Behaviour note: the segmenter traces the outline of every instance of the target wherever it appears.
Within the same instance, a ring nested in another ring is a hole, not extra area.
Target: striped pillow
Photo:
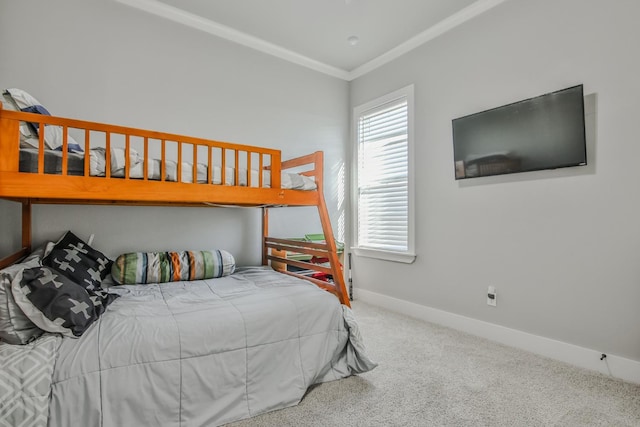
[[[232,274],[235,269],[235,261],[233,256],[225,250],[212,250],[208,251],[198,251],[130,253],[120,255],[113,264],[111,272],[114,281],[119,284],[136,284],[161,283],[175,281],[188,281],[220,277]]]

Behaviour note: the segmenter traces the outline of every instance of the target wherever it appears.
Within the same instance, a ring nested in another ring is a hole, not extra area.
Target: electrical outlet
[[[487,305],[496,307],[497,303],[497,296],[496,291],[494,286],[490,286],[488,287],[487,298]]]

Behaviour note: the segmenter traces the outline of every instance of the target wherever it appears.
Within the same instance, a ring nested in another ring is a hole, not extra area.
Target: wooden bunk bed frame
[[[1,269],[19,260],[32,251],[31,210],[33,204],[75,204],[165,206],[220,206],[231,205],[262,208],[263,212],[263,232],[262,265],[268,265],[270,261],[316,271],[333,276],[333,282],[322,281],[280,268],[281,272],[307,280],[336,295],[342,304],[351,306],[323,193],[323,153],[319,151],[312,154],[285,161],[281,161],[281,152],[276,150],[133,128],[3,109],[0,102],[0,198],[17,202],[22,204],[22,244],[20,250],[0,260]],[[268,214],[270,208],[283,206],[316,206],[325,238],[324,244],[268,237]],[[124,177],[111,177],[111,155],[105,155],[105,176],[91,176],[90,171],[90,152],[92,139],[99,139],[106,153],[111,153],[111,148],[124,140]],[[32,123],[39,128],[38,172],[20,172],[21,122]],[[45,125],[61,126],[62,130],[61,172],[57,174],[45,173]],[[84,175],[68,175],[69,156],[67,152],[69,129],[84,135]],[[281,171],[292,170],[316,180],[316,191],[281,189]],[[143,178],[135,179],[130,176],[130,155],[134,141],[143,145]],[[207,172],[206,182],[197,182],[198,167],[192,167],[192,182],[182,182],[182,165],[185,158],[194,165],[205,164]],[[302,261],[291,260],[282,255],[286,250],[329,259],[329,267]],[[151,159],[150,151],[160,152],[160,180],[149,180],[147,168]],[[177,181],[165,180],[165,173],[170,155],[168,148],[170,144],[177,155]],[[256,183],[252,181],[252,173],[247,173],[245,186],[239,186],[241,166],[259,171]],[[221,169],[222,185],[214,184],[212,174],[215,165]],[[227,167],[231,167],[235,175],[231,185],[225,178]],[[269,188],[264,181],[262,171],[270,171]]]

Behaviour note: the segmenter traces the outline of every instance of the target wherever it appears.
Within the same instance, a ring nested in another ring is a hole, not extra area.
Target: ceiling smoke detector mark
[[[359,42],[359,37],[352,35],[347,38],[348,43],[352,46],[356,46]]]

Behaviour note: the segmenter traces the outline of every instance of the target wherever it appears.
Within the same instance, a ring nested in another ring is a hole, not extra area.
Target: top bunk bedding
[[[152,205],[171,205],[234,204],[250,206],[286,205],[301,206],[318,206],[318,193],[322,191],[322,153],[318,152],[284,162],[279,150],[113,125],[51,116],[46,110],[30,107],[11,108],[5,97],[0,108],[0,198],[45,203],[98,203]]]
[[[177,162],[167,159],[163,180],[162,175],[162,161],[158,159],[150,159],[146,166],[146,180],[193,183],[193,163],[187,162],[181,162],[181,175],[179,181]],[[259,187],[259,170],[254,169],[249,171],[245,168],[241,168],[237,175],[234,168],[227,166],[223,178],[221,166],[213,165],[211,184],[216,185],[238,186],[245,187],[250,183],[251,187]],[[313,179],[302,174],[281,172],[281,188],[307,191],[316,190],[317,186]],[[35,173],[39,172],[39,150],[35,148],[20,148],[19,167],[19,172]],[[106,171],[105,148],[95,148],[90,150],[89,177],[105,177]],[[54,150],[44,150],[44,174],[61,174],[63,170],[63,158],[62,151]],[[125,178],[125,153],[123,148],[111,148],[110,176],[116,178]],[[85,176],[84,152],[69,152],[67,156],[67,175],[76,176]],[[129,179],[145,180],[145,163],[137,151],[131,150],[131,165],[129,169]],[[196,182],[201,184],[208,183],[208,164],[198,162],[196,172]],[[271,174],[269,170],[262,170],[262,182],[264,188],[270,188]],[[239,178],[236,185],[236,176]]]

